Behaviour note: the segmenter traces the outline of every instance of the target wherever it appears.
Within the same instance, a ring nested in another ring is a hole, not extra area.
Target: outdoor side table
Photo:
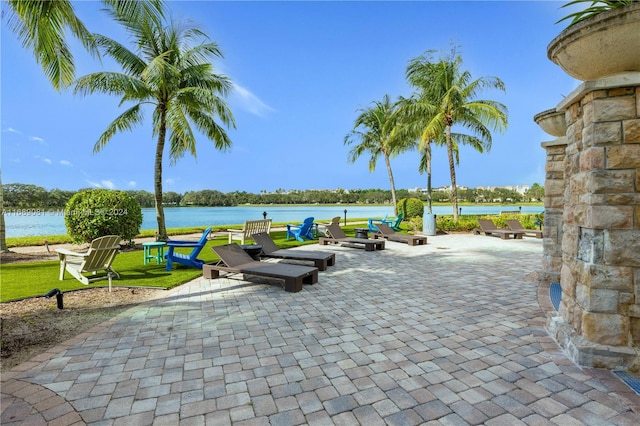
[[[167,243],[163,242],[142,242],[144,254],[144,265],[146,265],[151,259],[155,259],[158,264],[162,263],[164,259],[164,249]],[[155,253],[151,252],[155,247]]]
[[[250,256],[255,260],[260,260],[260,255],[262,251],[263,246],[258,244],[248,244],[239,246]]]
[[[354,229],[355,233],[355,237],[358,238],[368,239],[368,235],[369,229],[367,228],[356,228]]]

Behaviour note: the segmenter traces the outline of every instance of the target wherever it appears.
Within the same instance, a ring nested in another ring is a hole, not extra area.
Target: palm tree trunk
[[[6,231],[4,214],[3,203],[3,192],[1,178],[0,176],[0,252],[5,252],[9,251],[6,244]]]
[[[397,215],[397,206],[396,193],[394,180],[392,171],[390,163],[389,157],[385,151],[384,156],[390,181],[391,189],[392,201],[394,209],[394,215]]]
[[[453,208],[453,217],[454,221],[458,221],[458,209],[457,192],[457,188],[455,172],[455,164],[454,160],[452,143],[451,138],[451,126],[447,124],[446,129],[446,143],[449,163],[451,179],[452,188],[451,193],[451,197]]]
[[[425,150],[427,161],[427,166],[426,164],[427,172],[427,198],[428,214],[432,214],[432,178],[431,149],[431,143],[429,142],[426,146]]]
[[[166,134],[166,125],[165,110],[160,105],[160,116],[161,116],[155,160],[154,173],[155,206],[158,229],[156,240],[161,241],[167,241],[168,237],[165,222],[163,206],[162,170],[163,160],[163,156]]]

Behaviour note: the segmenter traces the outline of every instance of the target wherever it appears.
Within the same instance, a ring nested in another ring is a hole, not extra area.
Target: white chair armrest
[[[80,257],[87,257],[88,255],[88,253],[80,253],[65,249],[56,249],[56,250],[59,254],[67,256]]]

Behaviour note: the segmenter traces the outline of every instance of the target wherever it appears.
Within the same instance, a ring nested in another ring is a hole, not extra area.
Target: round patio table
[[[355,233],[355,237],[358,238],[368,239],[369,228],[356,228],[354,229]]]
[[[262,252],[262,245],[254,244],[250,245],[240,245],[241,248],[255,260],[260,260],[260,255]]]

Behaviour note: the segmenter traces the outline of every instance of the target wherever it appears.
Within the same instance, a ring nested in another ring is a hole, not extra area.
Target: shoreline
[[[274,221],[272,226],[283,226],[289,223],[297,223],[305,217],[315,216],[317,221],[329,221],[334,215],[347,216],[343,209],[347,211],[351,208],[357,207],[360,211],[350,211],[355,217],[345,217],[349,222],[366,220],[370,217],[384,216],[384,212],[374,211],[365,211],[369,209],[382,208],[389,209],[390,205],[343,204],[315,205],[296,205],[270,206],[280,210],[268,212]],[[184,226],[173,226],[167,229],[170,235],[187,234],[198,232],[209,226],[213,227],[214,232],[241,227],[243,222],[238,220],[239,217],[252,218],[257,214],[253,212],[240,212],[234,215],[220,214],[220,209],[225,209],[229,207],[170,207],[168,211],[181,212],[172,220]],[[59,223],[52,227],[50,222],[41,223],[33,220],[38,216],[31,216],[32,222],[27,221],[16,224],[5,221],[7,230],[14,229],[19,233],[25,234],[17,236],[6,236],[7,246],[11,248],[30,245],[45,245],[47,240],[51,244],[71,243],[65,228],[60,229]],[[481,203],[475,204],[465,203],[459,205],[460,216],[498,215],[503,212],[511,212],[525,214],[538,214],[544,211],[544,205],[540,203],[531,203],[511,204]],[[155,237],[156,227],[146,219],[143,224],[146,228],[140,230],[136,238],[151,238]],[[451,204],[434,204],[434,214],[447,217],[453,215]],[[261,209],[266,206],[251,205],[252,209]],[[28,235],[29,231],[36,233],[43,230],[42,234]],[[214,223],[217,222],[231,222],[236,221],[239,223]],[[291,210],[284,214],[283,210]],[[319,209],[328,211],[313,211]],[[533,209],[537,211],[526,211]]]

